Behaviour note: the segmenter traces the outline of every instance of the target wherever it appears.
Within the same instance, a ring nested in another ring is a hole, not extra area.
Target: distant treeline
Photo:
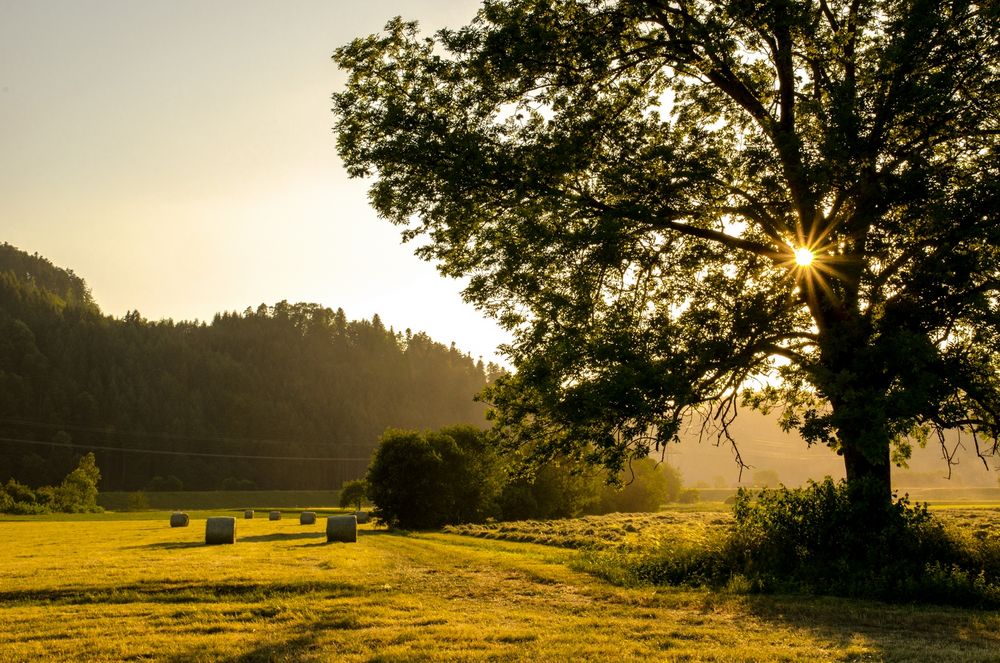
[[[211,323],[148,321],[135,311],[120,319],[102,315],[82,278],[4,243],[0,248],[0,446],[0,482],[12,478],[29,485],[53,484],[68,473],[86,451],[93,449],[103,476],[102,490],[144,490],[164,476],[188,489],[246,488],[291,489],[337,488],[343,480],[363,475],[378,438],[387,427],[434,428],[457,423],[484,424],[483,407],[472,399],[497,370],[421,334],[385,329],[377,315],[371,320],[348,321],[343,311],[312,304],[279,304],[217,315]]]

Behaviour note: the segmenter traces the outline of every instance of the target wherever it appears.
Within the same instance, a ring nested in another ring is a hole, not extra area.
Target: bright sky
[[[345,80],[330,58],[334,49],[355,37],[378,31],[394,14],[417,20],[427,30],[467,24],[480,4],[473,0],[256,1],[0,0],[0,239],[73,270],[87,281],[104,312],[117,316],[136,308],[148,319],[211,319],[213,313],[287,299],[343,308],[351,320],[380,314],[386,325],[425,331],[437,340],[490,360],[507,335],[460,298],[461,283],[444,278],[400,242],[398,230],[368,209],[365,183],[347,179],[336,156],[330,96]]]

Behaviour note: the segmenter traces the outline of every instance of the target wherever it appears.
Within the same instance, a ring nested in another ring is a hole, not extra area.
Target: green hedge
[[[271,508],[335,507],[339,502],[339,490],[300,490],[298,491],[191,491],[169,492],[144,492],[145,501],[150,509],[168,510],[179,509],[243,509],[250,508],[260,510]],[[116,511],[129,510],[131,492],[101,492],[98,497],[98,504],[107,510]]]

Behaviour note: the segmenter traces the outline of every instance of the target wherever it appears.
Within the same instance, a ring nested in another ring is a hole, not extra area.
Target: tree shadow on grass
[[[210,583],[164,580],[103,587],[69,587],[0,591],[0,603],[89,604],[170,603],[216,603],[222,600],[240,600],[250,602],[257,602],[301,596],[305,594],[316,593],[329,598],[349,598],[364,595],[367,591],[364,587],[351,583],[331,581],[307,581],[292,583],[275,583],[238,581]]]
[[[263,643],[251,650],[236,656],[219,660],[229,663],[249,663],[309,659],[316,657],[324,647],[318,643],[319,635],[325,632],[337,630],[352,630],[365,628],[355,615],[346,613],[342,609],[330,612],[310,624],[306,632],[284,641]],[[181,656],[178,661],[187,659]]]
[[[908,661],[932,651],[960,653],[963,661],[995,661],[1000,647],[1000,618],[993,612],[934,605],[893,604],[870,600],[815,596],[744,596],[740,603],[747,614],[765,623],[810,633],[840,650],[867,649],[865,656],[876,655],[880,660]]]

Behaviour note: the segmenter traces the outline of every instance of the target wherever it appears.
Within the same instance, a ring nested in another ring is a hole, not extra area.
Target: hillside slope
[[[154,476],[176,475],[186,489],[213,489],[241,484],[267,488],[334,488],[363,472],[377,437],[387,427],[431,428],[456,423],[484,424],[483,407],[472,400],[493,369],[422,334],[400,333],[385,328],[379,319],[348,321],[343,311],[312,304],[283,302],[216,316],[211,323],[148,321],[135,311],[118,320],[101,313],[82,279],[38,256],[30,256],[5,243],[0,248],[0,439],[0,482],[12,477],[29,484],[50,483],[70,470],[79,454],[95,447],[105,489],[134,490],[148,486]]]

